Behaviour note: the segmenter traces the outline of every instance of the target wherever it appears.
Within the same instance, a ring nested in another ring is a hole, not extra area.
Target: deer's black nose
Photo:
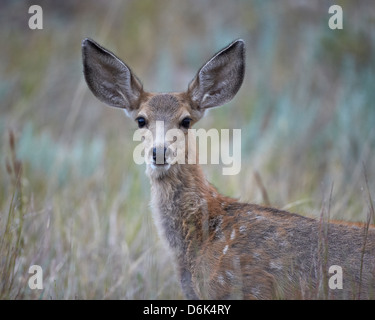
[[[164,164],[166,161],[166,157],[165,159],[167,148],[159,147],[158,148],[154,147],[153,150],[153,160],[155,164]]]

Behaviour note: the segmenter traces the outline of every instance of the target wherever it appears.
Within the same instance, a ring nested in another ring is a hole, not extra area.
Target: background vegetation
[[[157,299],[182,298],[171,260],[159,241],[152,220],[149,206],[150,190],[143,166],[137,166],[132,159],[133,148],[132,133],[137,126],[119,110],[104,107],[89,91],[82,77],[81,42],[84,37],[91,37],[123,58],[143,81],[149,91],[180,91],[185,89],[199,67],[215,52],[237,38],[244,38],[247,48],[246,79],[237,97],[226,106],[211,111],[199,126],[205,128],[238,128],[242,130],[242,170],[238,176],[222,176],[220,166],[204,166],[207,176],[223,194],[258,203],[266,201],[259,183],[253,174],[257,172],[273,206],[317,217],[330,201],[330,218],[364,222],[370,205],[364,175],[365,166],[371,195],[375,193],[375,73],[375,6],[373,1],[317,1],[301,0],[265,1],[225,0],[175,1],[160,0],[98,1],[19,1],[1,0],[0,5],[0,38],[2,44],[0,62],[0,299]],[[328,8],[333,3],[342,5],[344,13],[344,30],[328,29]],[[29,278],[28,269],[33,263],[43,267],[44,290],[30,290],[27,284]],[[43,30],[30,30],[28,8],[33,4],[42,5],[44,17]]]

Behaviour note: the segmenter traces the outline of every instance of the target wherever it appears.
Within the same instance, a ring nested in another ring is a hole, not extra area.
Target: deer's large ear
[[[142,85],[138,78],[133,74],[128,66],[111,52],[90,39],[86,38],[82,43],[83,71],[88,86],[96,97],[103,102],[111,106],[131,110],[137,107],[138,100],[143,90]]]
[[[245,46],[243,40],[240,39],[233,42],[225,48],[220,51],[201,67],[196,76],[189,84],[188,93],[193,101],[199,108],[204,109],[219,106],[231,100],[238,91],[243,81],[245,69]]]

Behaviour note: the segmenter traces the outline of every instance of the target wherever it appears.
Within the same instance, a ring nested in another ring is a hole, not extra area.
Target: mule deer
[[[298,298],[367,298],[375,296],[375,229],[367,224],[362,227],[348,223],[323,223],[315,219],[255,204],[241,203],[234,199],[222,195],[206,180],[199,164],[171,163],[171,142],[162,138],[154,142],[152,150],[147,156],[150,160],[146,167],[146,174],[150,177],[152,212],[158,231],[169,247],[176,264],[183,292],[188,299],[218,299],[241,298],[247,299]],[[189,128],[202,118],[207,109],[222,105],[233,99],[243,82],[245,66],[245,46],[242,40],[235,41],[217,53],[202,66],[186,91],[181,93],[151,93],[144,91],[140,81],[126,64],[111,52],[90,39],[85,39],[82,44],[84,75],[88,86],[96,97],[107,105],[125,109],[128,116],[134,120],[140,128],[146,128],[155,134],[156,121],[164,121],[165,130],[173,128],[180,129],[186,137]],[[332,265],[342,267],[343,288],[329,289],[328,282],[331,275],[328,268]],[[156,160],[161,157],[163,161],[159,164]]]

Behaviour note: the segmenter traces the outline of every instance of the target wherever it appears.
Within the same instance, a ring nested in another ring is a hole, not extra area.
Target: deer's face
[[[154,171],[163,172],[168,170],[170,166],[182,161],[177,155],[181,155],[186,158],[189,146],[188,141],[188,133],[192,125],[202,117],[202,112],[196,108],[192,107],[192,102],[186,94],[182,93],[167,93],[163,94],[148,94],[145,101],[141,102],[138,108],[133,111],[131,116],[135,121],[139,129],[146,131],[149,135],[144,141],[146,162],[149,166],[151,175]]]
[[[186,163],[188,154],[193,151],[189,148],[189,128],[203,116],[206,109],[221,105],[231,100],[239,89],[243,81],[245,64],[244,59],[245,50],[243,40],[237,40],[219,52],[203,65],[190,83],[186,92],[157,94],[144,91],[141,83],[128,66],[111,52],[105,49],[92,40],[86,38],[82,44],[83,62],[85,79],[90,89],[98,99],[111,106],[125,109],[126,113],[131,117],[145,134],[145,155],[149,173],[161,176],[167,172],[175,163]]]

